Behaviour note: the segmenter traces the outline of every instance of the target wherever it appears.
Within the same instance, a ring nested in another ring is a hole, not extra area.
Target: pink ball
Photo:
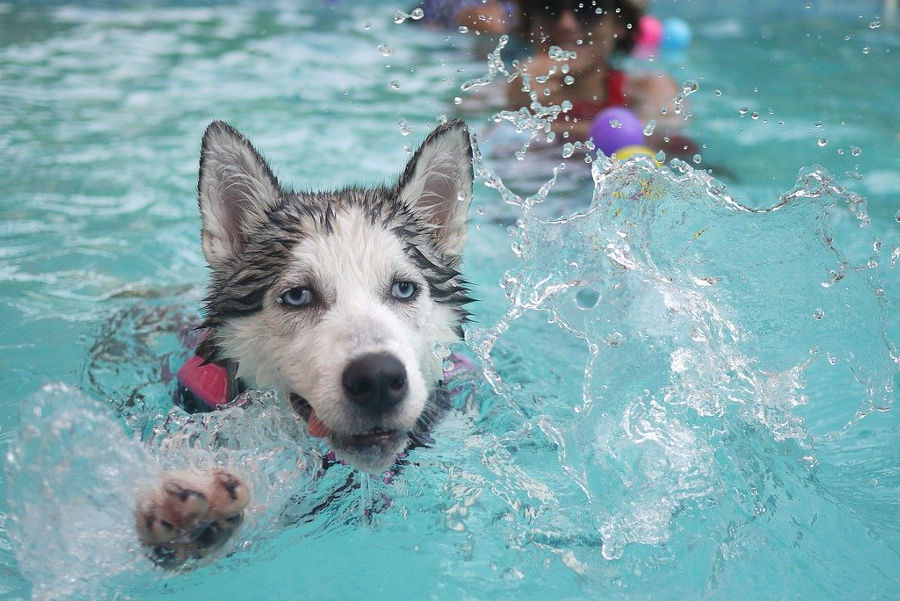
[[[623,107],[611,107],[602,111],[595,117],[590,131],[590,135],[596,147],[608,156],[619,149],[628,146],[642,145],[644,142],[643,125],[639,118],[631,111]]]
[[[664,27],[660,20],[650,15],[644,15],[639,20],[637,33],[635,37],[635,42],[637,46],[649,49],[654,49],[658,47],[663,39]]]

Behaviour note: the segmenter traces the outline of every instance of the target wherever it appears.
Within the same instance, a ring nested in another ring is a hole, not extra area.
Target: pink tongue
[[[330,435],[330,432],[326,425],[320,420],[314,410],[309,414],[308,425],[308,431],[310,436],[324,438]]]

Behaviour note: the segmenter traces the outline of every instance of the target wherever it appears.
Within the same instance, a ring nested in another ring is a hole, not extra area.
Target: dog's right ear
[[[247,232],[254,226],[265,222],[267,212],[279,206],[282,201],[282,190],[266,162],[249,142],[236,130],[222,121],[215,121],[208,126],[203,137],[198,188],[198,199],[202,221],[202,248],[209,265],[214,268],[220,267],[243,248]]]
[[[471,201],[473,184],[472,145],[468,130],[461,120],[452,120],[438,126],[426,139],[409,161],[397,184],[400,201],[427,222],[440,250],[452,261],[458,261],[466,238],[466,216]]]

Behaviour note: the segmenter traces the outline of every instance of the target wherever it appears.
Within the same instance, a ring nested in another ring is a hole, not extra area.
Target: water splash
[[[558,172],[535,194],[524,199],[506,190],[500,178],[483,167],[484,182],[521,211],[510,242],[518,262],[500,280],[509,306],[493,327],[471,329],[466,340],[481,359],[494,399],[484,423],[501,422],[511,429],[494,444],[538,438],[557,453],[556,475],[530,469],[531,477],[554,492],[549,515],[539,513],[515,536],[558,541],[567,528],[566,548],[574,531],[607,560],[622,558],[635,544],[656,548],[670,539],[681,521],[706,508],[735,503],[751,514],[767,511],[765,499],[783,494],[764,478],[771,469],[800,486],[817,467],[816,447],[843,436],[870,413],[891,408],[898,352],[886,335],[886,308],[877,269],[883,246],[873,238],[865,254],[835,240],[835,223],[858,239],[871,238],[865,200],[837,185],[823,168],[802,170],[795,187],[770,207],[750,208],[725,193],[723,185],[679,160],[670,172],[640,157],[621,163],[600,157],[593,165],[594,193],[589,208],[564,219],[541,219],[534,209],[548,198]],[[778,467],[759,465],[759,452],[787,457]],[[564,510],[567,505],[590,514],[589,526]],[[752,491],[736,501],[729,493],[732,485]],[[735,517],[721,510],[717,529]],[[588,560],[590,572],[603,569]],[[511,452],[508,464],[521,461]],[[836,381],[844,392],[833,394]]]
[[[159,586],[159,572],[146,557],[136,538],[133,510],[137,493],[157,485],[159,470],[227,468],[244,476],[254,494],[245,516],[245,522],[232,541],[211,559],[218,559],[235,548],[251,550],[276,533],[278,525],[308,514],[323,498],[315,493],[316,475],[323,463],[316,444],[303,436],[291,409],[278,404],[270,393],[247,393],[241,406],[205,414],[188,415],[175,407],[153,428],[145,444],[132,439],[107,407],[60,383],[44,387],[22,411],[22,425],[6,456],[10,513],[6,524],[23,574],[32,582],[35,598],[59,599],[80,598],[105,598],[117,590],[135,590],[135,586]]]

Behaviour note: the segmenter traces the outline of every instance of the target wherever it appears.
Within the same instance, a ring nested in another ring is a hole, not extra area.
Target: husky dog
[[[327,192],[295,192],[282,187],[263,158],[239,132],[219,120],[208,127],[202,141],[198,192],[202,226],[202,250],[213,274],[205,304],[208,335],[197,352],[205,361],[225,366],[232,384],[278,390],[306,423],[310,435],[325,439],[339,458],[368,473],[387,469],[415,436],[428,428],[441,387],[443,358],[437,351],[459,340],[469,298],[459,271],[472,189],[472,147],[468,131],[461,121],[444,122],[428,136],[392,187],[351,187]],[[135,510],[139,537],[160,564],[173,566],[220,546],[239,525],[251,493],[238,475],[220,470],[208,473],[165,473],[159,488],[141,495]]]

